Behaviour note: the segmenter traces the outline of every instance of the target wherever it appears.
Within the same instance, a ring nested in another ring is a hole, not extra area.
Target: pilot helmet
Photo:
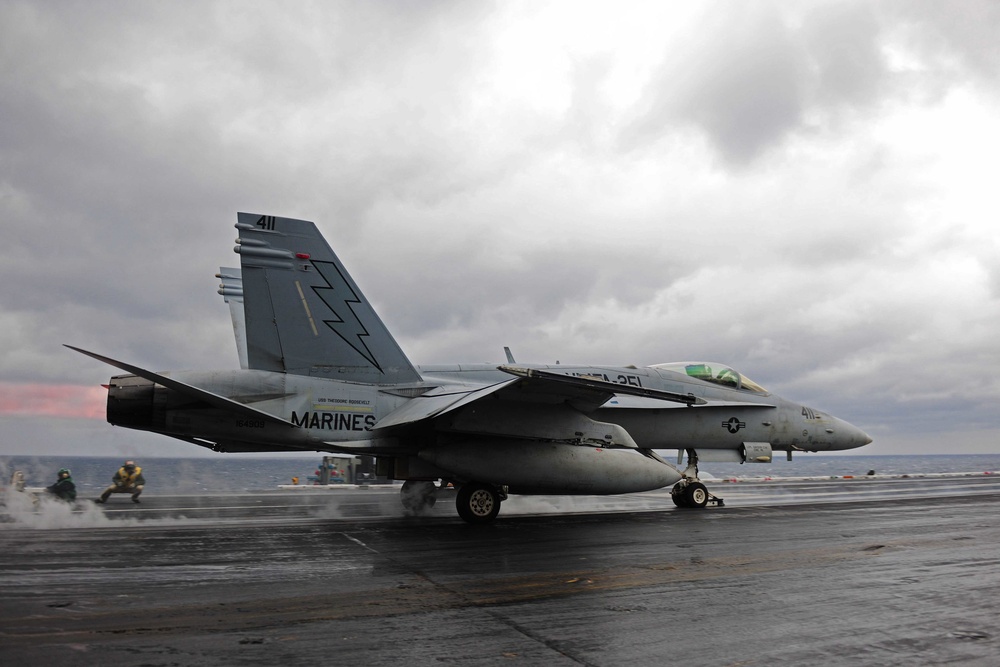
[[[129,460],[124,463],[124,468],[130,470],[135,469],[136,465],[134,461],[130,460]]]

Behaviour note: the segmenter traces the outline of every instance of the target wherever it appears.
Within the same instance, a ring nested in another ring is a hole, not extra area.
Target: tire
[[[688,507],[695,508],[703,508],[708,504],[709,494],[705,485],[699,482],[693,482],[686,487],[684,491],[684,497]]]
[[[498,516],[501,501],[500,496],[496,489],[491,485],[475,482],[462,485],[458,492],[456,502],[458,513],[463,520],[471,524],[486,524],[491,522]]]
[[[684,489],[680,488],[678,483],[671,491],[671,498],[675,506],[679,508],[684,508],[688,507],[684,493]]]

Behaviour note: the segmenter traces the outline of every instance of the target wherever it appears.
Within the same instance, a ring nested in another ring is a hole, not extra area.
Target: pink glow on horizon
[[[35,416],[47,416],[67,418],[105,419],[107,390],[100,386],[24,384],[0,382],[0,415]]]

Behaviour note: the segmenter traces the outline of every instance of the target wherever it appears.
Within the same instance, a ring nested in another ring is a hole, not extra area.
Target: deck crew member
[[[53,485],[46,487],[46,491],[60,499],[69,502],[75,501],[76,497],[76,488],[71,475],[71,471],[66,468],[61,468],[57,474],[57,480]]]
[[[96,502],[100,503],[104,503],[112,493],[127,493],[131,494],[133,503],[139,503],[139,496],[143,490],[145,481],[143,476],[141,467],[137,466],[134,461],[128,460],[123,465],[115,474],[112,479],[113,484],[107,488]]]

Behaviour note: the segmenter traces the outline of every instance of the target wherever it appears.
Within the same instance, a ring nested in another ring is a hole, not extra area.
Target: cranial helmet
[[[57,474],[59,476],[66,474],[67,476],[71,476],[71,472],[70,469],[64,468],[60,468]]]

